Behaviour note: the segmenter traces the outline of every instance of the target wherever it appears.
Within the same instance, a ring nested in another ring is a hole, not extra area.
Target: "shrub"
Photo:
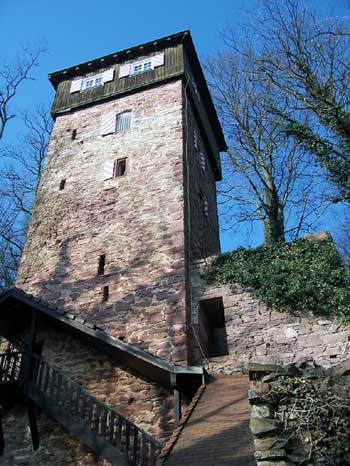
[[[273,306],[280,311],[312,311],[315,315],[322,316],[337,315],[342,321],[350,321],[350,291],[346,283],[346,274],[339,255],[335,248],[332,239],[313,240],[300,239],[292,243],[280,243],[262,246],[255,249],[248,249],[240,248],[232,252],[223,254],[215,259],[211,270],[208,275],[209,281],[230,284],[237,283],[254,289],[258,298],[269,306]]]

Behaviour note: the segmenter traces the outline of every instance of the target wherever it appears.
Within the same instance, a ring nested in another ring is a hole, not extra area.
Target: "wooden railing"
[[[21,374],[22,370],[24,353],[18,351],[14,351],[10,352],[9,351],[0,354],[0,383],[13,383],[19,381]]]
[[[127,464],[135,466],[153,466],[162,445],[141,429],[121,415],[91,395],[57,368],[49,366],[42,358],[34,355],[33,360],[33,367],[31,384],[33,389],[43,397],[53,406],[55,405],[63,409],[75,426],[79,423],[100,439],[122,452]]]

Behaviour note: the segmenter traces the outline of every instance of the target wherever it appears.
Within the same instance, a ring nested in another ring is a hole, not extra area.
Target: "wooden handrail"
[[[41,393],[49,402],[62,408],[71,417],[82,424],[97,436],[122,452],[131,466],[153,466],[162,445],[143,430],[127,419],[90,394],[55,366],[50,366],[41,357],[33,355],[33,373],[30,383],[35,390]]]
[[[0,383],[12,383],[16,382],[20,380],[23,364],[24,353],[19,351],[12,351],[10,352],[9,351],[0,354]]]

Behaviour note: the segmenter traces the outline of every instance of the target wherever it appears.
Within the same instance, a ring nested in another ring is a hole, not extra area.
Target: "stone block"
[[[277,432],[280,427],[280,422],[276,420],[272,419],[264,418],[252,418],[250,421],[250,428],[253,434],[258,437],[266,434],[270,434]]]
[[[251,408],[251,417],[256,418],[271,418],[273,413],[271,406],[266,404],[256,404],[258,405],[253,405]]]
[[[260,451],[256,451],[255,456],[257,460],[268,460],[272,461],[281,460],[285,459],[286,455],[286,450],[282,448],[272,448],[272,449]]]
[[[289,440],[285,440],[275,437],[263,437],[261,438],[256,438],[254,439],[255,449],[258,450],[269,450],[277,448],[278,449],[284,448],[288,441]]]

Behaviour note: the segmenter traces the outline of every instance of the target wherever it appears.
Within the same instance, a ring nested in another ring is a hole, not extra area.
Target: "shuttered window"
[[[208,200],[206,195],[204,195],[204,206],[203,204],[204,210],[204,214],[207,219],[209,216],[209,205]]]
[[[194,149],[197,150],[199,149],[198,141],[198,137],[196,129],[194,129],[193,132],[193,139]]]
[[[198,152],[199,156],[199,161],[200,167],[203,173],[205,172],[206,167],[205,158],[205,154],[203,152],[200,151]]]
[[[119,70],[119,78],[125,77],[130,75],[130,64],[121,64]]]
[[[101,86],[104,84],[103,79],[103,74],[99,74],[94,76],[88,77],[82,80],[81,90],[84,90],[89,89],[95,87]]]
[[[120,159],[115,161],[114,172],[114,177],[118,177],[126,175],[126,169],[127,165],[126,162],[126,158],[124,159]]]
[[[107,160],[104,162],[103,171],[103,179],[106,180],[110,179],[114,177],[114,174],[115,160]]]
[[[102,78],[103,84],[107,82],[112,81],[114,77],[114,68],[110,68],[112,69],[109,69],[104,72],[103,71]]]
[[[116,131],[119,132],[124,131],[129,129],[131,125],[131,112],[129,111],[125,112],[124,112],[117,115],[116,124]]]
[[[77,79],[72,81],[70,89],[70,93],[80,92],[81,89],[82,79]]]
[[[84,78],[80,78],[72,81],[70,89],[70,93],[78,92],[95,87],[102,86],[107,82],[112,81],[114,77],[114,68],[111,68],[101,73],[91,76]]]
[[[127,76],[139,74],[143,73],[147,71],[152,70],[157,67],[164,65],[164,51],[151,57],[131,63],[127,64],[121,64],[119,70],[119,78],[127,77]]]
[[[147,71],[153,69],[152,60],[151,58],[145,60],[133,63],[131,66],[131,73],[132,75],[137,74],[139,74]]]
[[[100,134],[103,136],[109,134],[114,133],[116,128],[116,116],[115,112],[109,112],[105,114],[102,114],[101,119]]]

